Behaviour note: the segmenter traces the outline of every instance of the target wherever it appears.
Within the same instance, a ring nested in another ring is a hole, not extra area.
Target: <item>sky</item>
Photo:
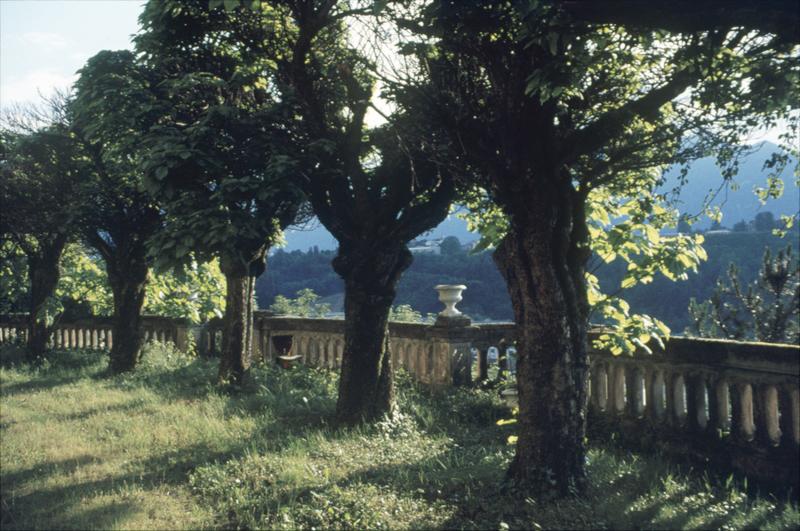
[[[68,88],[76,78],[76,72],[91,57],[102,50],[131,48],[130,36],[138,30],[137,18],[144,4],[143,0],[0,0],[0,106],[4,107],[14,102],[37,102],[39,90],[48,95],[55,88]]]

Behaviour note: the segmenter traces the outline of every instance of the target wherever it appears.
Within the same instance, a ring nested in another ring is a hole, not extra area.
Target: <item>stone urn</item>
[[[466,285],[438,285],[434,288],[439,292],[439,300],[445,305],[445,309],[439,313],[439,316],[447,318],[453,318],[461,316],[463,314],[454,306],[462,300],[461,292],[466,289]]]
[[[293,342],[293,336],[289,335],[277,335],[272,337],[272,342],[277,354],[275,358],[278,364],[285,369],[289,369],[302,357],[298,355],[290,355]]]

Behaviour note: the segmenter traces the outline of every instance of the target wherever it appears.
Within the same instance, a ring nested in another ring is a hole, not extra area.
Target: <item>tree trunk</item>
[[[393,409],[394,394],[391,358],[388,349],[388,319],[390,310],[396,295],[396,285],[402,273],[411,263],[412,257],[405,245],[371,242],[369,246],[357,246],[341,245],[337,256],[333,262],[334,270],[345,280],[345,340],[337,405],[337,420],[343,425],[353,425],[378,419]]]
[[[31,285],[29,319],[28,326],[29,332],[27,346],[27,358],[32,361],[44,356],[52,329],[52,325],[48,321],[46,304],[49,297],[53,296],[60,277],[60,259],[66,243],[66,237],[59,235],[51,241],[40,241],[39,253],[28,255],[29,276]]]
[[[118,251],[115,256],[107,258],[107,269],[114,300],[114,316],[112,330],[113,345],[109,357],[109,368],[114,374],[134,370],[140,359],[143,340],[141,325],[141,318],[149,269],[147,265],[145,247],[137,245],[136,249],[127,253]]]
[[[548,193],[539,189],[528,196],[527,211],[512,214],[510,231],[496,251],[494,257],[508,285],[517,324],[517,375],[519,399],[518,439],[515,457],[508,472],[511,479],[541,493],[550,492],[560,496],[584,491],[586,478],[585,466],[586,452],[585,440],[588,363],[587,358],[587,323],[588,307],[583,276],[588,250],[582,199],[569,189]]]
[[[221,269],[226,279],[226,302],[223,325],[222,350],[218,377],[220,382],[228,382],[236,386],[242,385],[252,360],[253,325],[253,312],[255,308],[254,290],[257,274],[254,274],[254,264],[247,264],[236,258],[223,256],[221,260]],[[263,256],[259,259],[263,262]]]

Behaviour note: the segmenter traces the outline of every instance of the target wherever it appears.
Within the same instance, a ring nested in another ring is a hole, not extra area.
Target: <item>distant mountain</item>
[[[784,183],[784,192],[781,198],[769,200],[762,206],[753,190],[758,187],[765,187],[768,173],[762,169],[764,162],[775,152],[779,150],[778,146],[769,142],[764,142],[759,149],[741,161],[738,173],[734,180],[738,190],[732,190],[730,185],[724,187],[710,204],[719,207],[723,214],[721,225],[729,227],[740,221],[751,221],[759,212],[771,211],[777,219],[781,214],[788,215],[797,213],[800,208],[800,190],[795,184],[792,173],[797,161],[793,159],[780,176]],[[695,214],[702,213],[705,200],[716,192],[723,183],[722,175],[713,157],[696,160],[691,166],[687,175],[687,182],[680,191],[675,205],[682,213]],[[671,169],[666,175],[667,181],[660,191],[669,191],[678,185],[678,169]],[[696,228],[705,229],[711,225],[711,221],[705,218],[698,221]]]
[[[771,211],[777,219],[781,214],[787,215],[797,213],[800,208],[800,191],[794,182],[792,171],[797,162],[793,160],[780,177],[784,182],[784,195],[778,199],[772,199],[762,206],[754,192],[754,188],[766,186],[767,173],[761,169],[763,164],[779,146],[765,141],[757,150],[741,162],[739,172],[735,179],[738,189],[733,191],[729,185],[722,190],[710,204],[719,207],[723,213],[722,226],[732,227],[738,221],[751,221],[758,212]],[[691,166],[687,175],[688,181],[677,196],[675,205],[680,211],[693,215],[702,212],[705,199],[723,184],[721,173],[712,157],[696,160]],[[287,244],[284,250],[289,251],[299,250],[304,251],[316,246],[321,250],[330,250],[338,247],[335,239],[320,223],[315,223],[306,230],[288,230],[286,236]],[[424,236],[428,238],[441,238],[455,235],[463,243],[478,239],[477,235],[467,230],[466,222],[451,214],[441,224]],[[659,191],[669,191],[678,185],[678,169],[672,169],[667,174],[666,184]],[[701,229],[707,229],[712,223],[704,217],[694,227]]]
[[[322,250],[332,250],[338,247],[336,240],[319,222],[314,222],[305,230],[287,230],[286,235],[287,244],[283,249],[288,252],[296,250],[305,251],[315,246]],[[451,214],[439,225],[434,229],[421,237],[432,239],[456,235],[463,244],[478,239],[478,235],[467,230],[466,222]]]

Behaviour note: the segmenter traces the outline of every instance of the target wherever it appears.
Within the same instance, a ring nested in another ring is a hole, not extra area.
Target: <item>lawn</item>
[[[594,446],[589,455],[590,488],[583,500],[536,501],[502,485],[503,473],[514,450],[506,442],[514,427],[495,424],[510,413],[493,391],[459,389],[430,394],[399,375],[399,414],[375,426],[345,431],[331,426],[337,383],[335,375],[321,370],[256,367],[246,388],[234,394],[215,387],[216,361],[187,357],[161,345],[149,345],[141,369],[132,375],[107,377],[101,352],[53,352],[49,362],[33,369],[18,362],[20,350],[3,346],[0,373],[0,479],[3,529],[40,528],[166,529],[171,528],[492,528],[799,528],[798,505],[744,488],[736,482],[682,470],[661,458],[640,456]]]

